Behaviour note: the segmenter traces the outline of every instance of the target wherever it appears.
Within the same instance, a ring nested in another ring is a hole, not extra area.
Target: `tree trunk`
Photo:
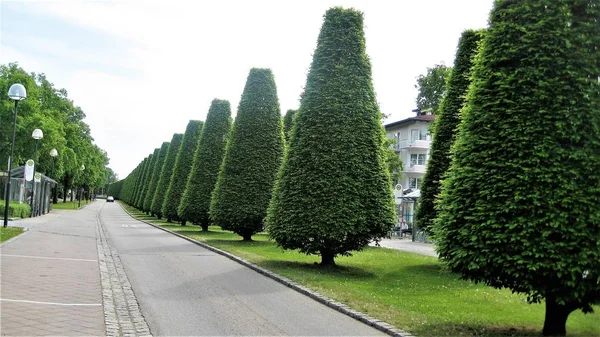
[[[556,300],[554,295],[546,293],[546,306],[544,327],[542,332],[543,336],[566,336],[566,322],[569,315],[572,312],[576,309],[576,305],[559,305]]]
[[[328,250],[321,250],[320,252],[322,259],[320,264],[322,265],[320,266],[334,266],[336,265],[334,259],[334,254],[332,251]]]
[[[186,220],[181,220],[181,226],[186,226]]]
[[[202,227],[202,231],[207,232],[208,230],[209,225],[207,224],[202,224],[201,227]]]
[[[247,233],[242,233],[241,236],[243,237],[243,241],[253,241],[252,238],[252,233],[246,232]]]
[[[167,217],[167,223],[171,223],[173,221],[171,219]]]
[[[156,218],[157,216],[158,220],[161,220],[162,216],[162,213],[156,213]]]

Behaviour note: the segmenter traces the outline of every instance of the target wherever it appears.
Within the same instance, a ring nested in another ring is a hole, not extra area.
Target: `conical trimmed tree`
[[[440,259],[463,278],[526,295],[530,303],[545,300],[546,311],[543,336],[565,335],[567,317],[575,310],[592,311],[592,305],[600,303],[600,246],[598,242],[600,230],[600,82],[598,78],[600,71],[600,8],[598,1],[576,0],[524,0],[520,1],[496,1],[489,20],[490,25],[473,69],[473,80],[464,109],[458,137],[452,149],[452,162],[446,178],[443,182],[434,232]]]
[[[156,148],[152,154],[150,155],[151,159],[149,163],[148,169],[146,173],[145,172],[145,177],[142,183],[143,185],[142,193],[140,194],[135,206],[137,208],[147,213],[150,211],[144,208],[144,203],[148,194],[149,187],[151,179],[153,175],[156,164],[157,159],[160,152],[160,148]]]
[[[162,212],[167,221],[180,221],[177,211],[182,198],[190,171],[192,166],[194,155],[198,146],[198,142],[203,126],[203,122],[198,120],[190,120],[187,125],[182,144],[178,154],[171,178],[171,182],[167,191],[165,200],[162,207]],[[182,221],[182,226],[186,223]]]
[[[242,236],[244,240],[251,240],[252,235],[262,230],[275,178],[282,159],[284,139],[282,120],[274,77],[270,69],[252,68],[250,72],[239,104],[238,111],[226,148],[225,154],[211,202],[210,211],[211,221],[226,230],[230,230]]]
[[[293,110],[291,109],[286,112],[286,113],[284,117],[284,130],[286,141],[290,142],[289,141],[291,131],[293,124],[293,120],[295,113],[296,115],[297,110]]]
[[[160,173],[164,164],[170,143],[164,141],[159,151],[152,171],[153,173],[149,177],[148,186],[148,190],[144,200],[143,209],[148,213],[149,213],[154,217],[154,213],[151,208],[152,202],[160,177]]]
[[[183,134],[176,133],[173,136],[170,143],[165,160],[161,170],[160,176],[154,195],[151,207],[151,212],[155,214],[158,219],[162,219],[162,206],[165,199],[166,193],[171,181],[174,165],[181,146],[183,138]]]
[[[212,192],[215,186],[221,164],[223,160],[227,138],[231,124],[231,110],[229,102],[225,100],[214,99],[211,104],[206,120],[205,126],[200,138],[198,148],[188,180],[183,198],[181,204],[181,210],[180,214],[186,219],[202,227],[206,232],[210,223],[209,212]]]
[[[469,86],[474,58],[478,50],[478,46],[485,31],[466,30],[462,35],[459,42],[453,69],[449,77],[447,92],[440,105],[440,112],[434,123],[433,139],[428,163],[421,190],[421,195],[416,213],[416,218],[420,228],[429,232],[436,216],[434,202],[440,191],[440,181],[450,165],[451,158],[450,149],[456,138],[458,126],[461,120],[460,111],[464,105]]]
[[[278,182],[271,201],[267,222],[268,233],[283,249],[298,249],[305,254],[320,254],[322,265],[335,265],[334,258],[338,255],[347,255],[354,250],[360,250],[370,242],[384,237],[395,222],[395,207],[389,174],[385,159],[385,141],[384,130],[380,122],[381,116],[372,85],[370,63],[365,51],[362,13],[355,10],[336,7],[327,11],[319,37],[299,110],[295,118],[288,150],[279,174]]]

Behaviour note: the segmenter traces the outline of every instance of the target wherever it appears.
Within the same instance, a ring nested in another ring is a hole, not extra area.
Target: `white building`
[[[400,157],[404,165],[404,171],[402,171],[402,177],[399,182],[402,186],[405,196],[419,196],[421,186],[425,172],[430,150],[431,136],[429,130],[431,125],[435,118],[435,115],[421,113],[417,111],[417,116],[384,125],[386,132],[386,137],[396,141],[393,147]],[[414,203],[415,197],[410,199],[405,199],[399,208],[399,218],[411,226],[414,220]]]

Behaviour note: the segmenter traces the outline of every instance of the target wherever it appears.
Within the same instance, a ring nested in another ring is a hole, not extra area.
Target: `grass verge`
[[[76,199],[75,201],[68,201],[64,203],[62,202],[56,203],[52,205],[52,209],[69,210],[78,210],[79,208],[78,207],[79,203]],[[86,201],[82,200],[81,202],[81,206],[87,205],[89,203]]]
[[[0,227],[0,243],[4,242],[22,233],[23,233],[23,229],[19,227],[9,227],[3,228],[5,227]]]
[[[458,275],[448,272],[436,258],[379,247],[370,247],[349,257],[337,257],[338,268],[325,270],[316,264],[321,260],[316,256],[309,256],[293,251],[285,251],[279,248],[263,232],[253,236],[254,242],[243,242],[239,236],[211,225],[209,232],[202,232],[200,226],[181,226],[156,219],[126,205],[122,204],[130,213],[141,220],[148,221],[233,254],[294,281],[357,310],[421,337],[430,336],[539,336],[544,320],[544,304],[528,305],[524,296],[513,294],[508,290],[499,290],[458,279]],[[591,336],[600,336],[600,326],[598,313],[585,315],[580,311],[570,314],[567,327],[568,336],[586,337]]]

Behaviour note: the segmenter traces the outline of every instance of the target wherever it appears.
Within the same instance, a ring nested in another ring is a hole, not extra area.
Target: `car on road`
[[[112,196],[108,196],[106,199],[107,202],[114,202],[114,197]]]

